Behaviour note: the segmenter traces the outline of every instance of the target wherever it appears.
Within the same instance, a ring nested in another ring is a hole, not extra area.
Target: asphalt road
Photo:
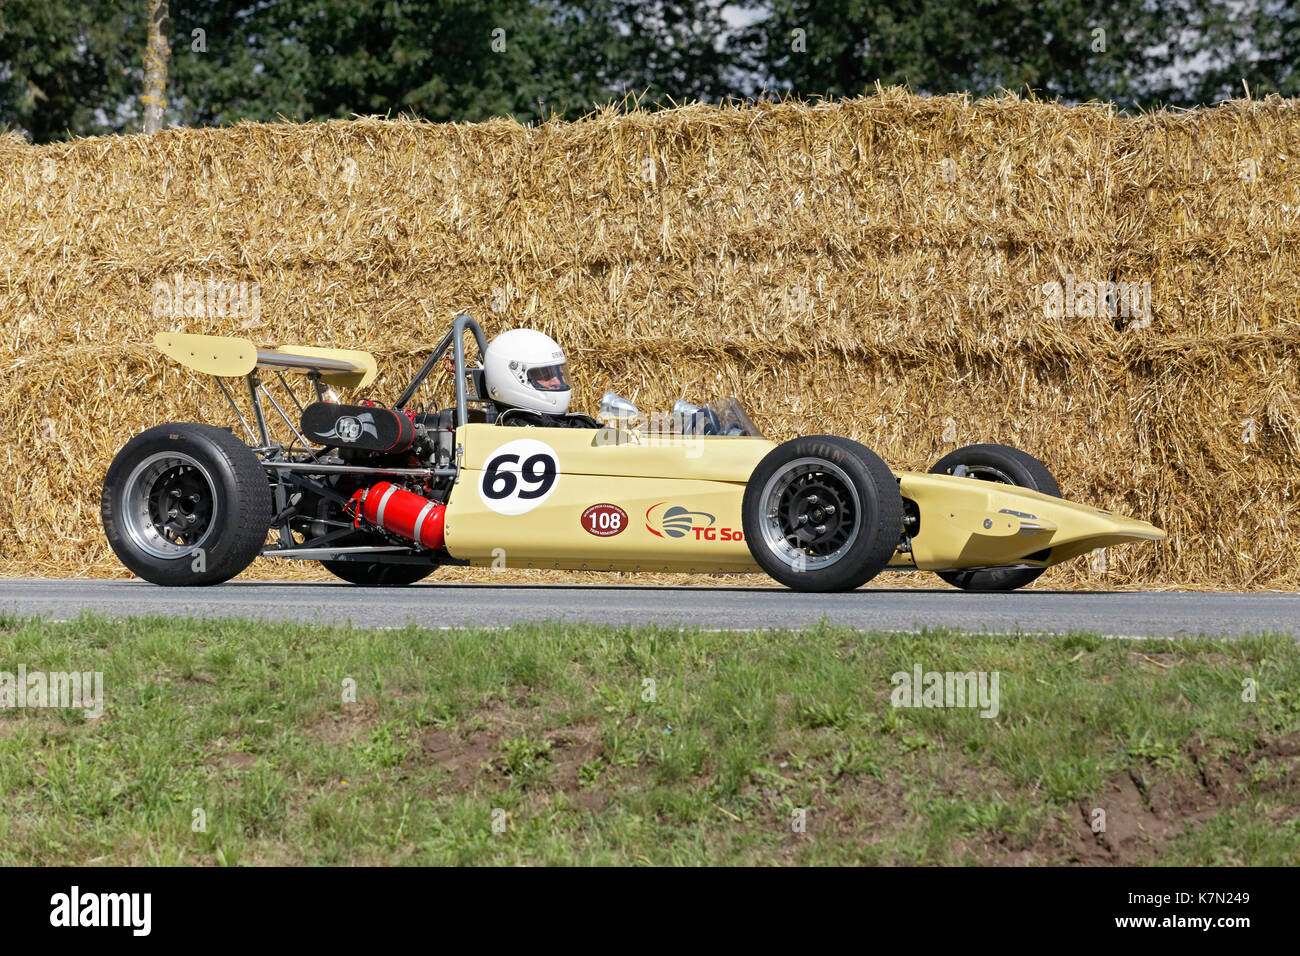
[[[627,624],[654,622],[708,628],[785,628],[812,625],[824,616],[832,623],[867,629],[914,630],[924,627],[952,627],[978,631],[1062,633],[1086,629],[1118,637],[1193,635],[1237,636],[1264,631],[1300,636],[1300,595],[1179,592],[1072,592],[1030,591],[1001,595],[969,594],[953,590],[869,589],[830,595],[801,594],[770,587],[681,587],[423,584],[401,589],[359,589],[344,584],[249,582],[206,588],[165,589],[137,581],[0,579],[0,610],[65,619],[88,609],[116,616],[151,614],[353,623],[363,626],[399,626],[410,621],[429,626],[476,625],[504,626],[525,621],[557,620]]]

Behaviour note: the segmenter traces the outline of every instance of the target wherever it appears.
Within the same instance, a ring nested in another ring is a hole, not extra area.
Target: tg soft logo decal
[[[645,522],[647,530],[659,537],[679,539],[693,536],[694,540],[724,540],[743,540],[743,532],[739,529],[715,527],[716,517],[712,514],[701,511],[693,511],[678,505],[671,505],[667,502],[660,502],[647,509]]]

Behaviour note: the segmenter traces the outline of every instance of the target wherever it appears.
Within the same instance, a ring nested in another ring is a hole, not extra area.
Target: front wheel
[[[129,570],[150,583],[168,586],[196,586],[220,583],[242,572],[260,552],[267,535],[273,508],[269,482],[257,454],[228,431],[207,424],[179,423],[156,426],[133,438],[119,451],[108,469],[101,495],[101,518],[111,548]]]
[[[977,444],[956,449],[942,458],[929,469],[930,473],[954,475],[1028,488],[1055,497],[1061,497],[1057,482],[1042,462],[1025,452],[1010,446],[994,444]],[[1022,588],[1040,577],[1046,568],[994,568],[975,570],[956,570],[936,572],[939,577],[950,585],[967,591],[1005,592]],[[1027,556],[1034,560],[1048,560],[1050,548]]]
[[[809,436],[788,441],[767,454],[754,469],[744,492],[742,507],[743,532],[755,561],[777,581],[795,590],[814,592],[842,591],[857,588],[885,569],[900,542],[903,524],[903,505],[896,477],[881,459],[860,443],[832,436]]]

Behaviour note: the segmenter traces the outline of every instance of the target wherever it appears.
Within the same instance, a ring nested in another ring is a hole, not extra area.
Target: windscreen
[[[763,438],[762,434],[749,418],[738,400],[734,397],[712,401],[705,406],[717,419],[718,434],[726,436],[741,436]]]

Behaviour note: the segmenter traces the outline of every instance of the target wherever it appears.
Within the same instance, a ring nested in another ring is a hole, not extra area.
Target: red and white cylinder
[[[366,491],[361,508],[361,516],[370,523],[433,550],[442,549],[444,542],[445,506],[422,496],[405,490],[387,482],[380,482]]]

